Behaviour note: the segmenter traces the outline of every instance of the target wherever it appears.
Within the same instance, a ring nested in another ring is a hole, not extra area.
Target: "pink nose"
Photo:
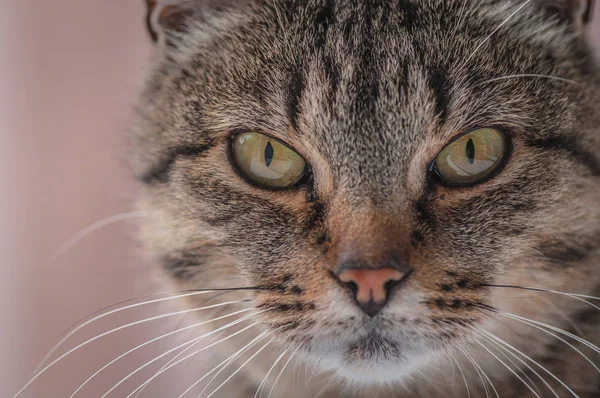
[[[384,268],[376,269],[360,268],[358,269],[347,269],[341,272],[337,277],[341,282],[349,284],[355,292],[355,300],[362,310],[371,317],[377,314],[385,305],[387,301],[389,290],[392,284],[401,280],[406,276],[406,274],[394,268]]]

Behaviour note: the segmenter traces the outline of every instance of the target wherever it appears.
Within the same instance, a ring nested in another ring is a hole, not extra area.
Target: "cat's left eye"
[[[435,173],[445,184],[455,186],[467,186],[477,184],[489,178],[498,170],[508,153],[508,147],[507,138],[504,132],[495,128],[481,128],[466,133],[451,142],[440,152],[431,166],[431,171]]]
[[[240,133],[233,137],[231,148],[231,157],[239,172],[249,181],[263,188],[280,189],[290,188],[298,183],[304,175],[306,170],[306,163],[300,155],[282,143],[268,136],[254,132]]]

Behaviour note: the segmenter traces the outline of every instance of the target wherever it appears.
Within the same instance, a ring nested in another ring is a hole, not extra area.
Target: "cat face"
[[[568,2],[455,1],[399,1],[381,2],[334,0],[325,2],[251,1],[220,5],[179,2],[153,14],[164,30],[154,68],[139,102],[133,145],[134,170],[144,183],[141,205],[153,214],[144,227],[144,237],[179,287],[198,289],[255,287],[247,293],[261,326],[278,341],[348,379],[368,383],[399,381],[424,363],[469,341],[478,327],[494,327],[497,311],[517,312],[521,304],[506,299],[507,292],[491,285],[515,285],[584,293],[593,289],[599,280],[588,261],[598,248],[600,235],[599,84],[597,70],[581,32],[581,19]]]

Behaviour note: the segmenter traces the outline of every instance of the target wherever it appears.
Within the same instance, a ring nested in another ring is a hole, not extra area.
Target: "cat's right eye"
[[[282,189],[291,188],[299,182],[305,174],[307,166],[303,158],[293,150],[277,140],[265,135],[254,132],[239,133],[233,137],[231,145],[231,158],[239,173],[243,175],[248,181],[264,188],[273,189]]]

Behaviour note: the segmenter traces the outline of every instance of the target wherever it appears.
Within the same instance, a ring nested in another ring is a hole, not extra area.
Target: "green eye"
[[[467,133],[447,145],[437,156],[432,166],[432,170],[448,185],[472,185],[483,181],[496,171],[508,153],[506,136],[502,131],[492,128],[482,128]]]
[[[292,187],[303,177],[306,167],[306,163],[301,156],[291,149],[278,141],[259,133],[249,132],[236,135],[233,139],[231,150],[232,159],[240,172],[250,181],[269,188],[280,189]]]

